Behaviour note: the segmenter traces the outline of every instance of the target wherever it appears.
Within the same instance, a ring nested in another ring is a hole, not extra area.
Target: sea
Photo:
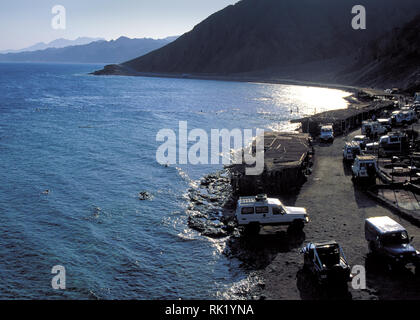
[[[297,130],[297,124],[290,124],[289,120],[331,109],[346,108],[348,91],[315,87],[273,84],[149,77],[93,76],[88,73],[103,68],[98,64],[0,63],[0,299],[242,299],[251,288],[256,271],[242,266],[242,262],[225,254],[227,238],[215,239],[204,236],[188,227],[188,190],[195,188],[204,175],[222,170],[224,164],[162,164],[157,161],[156,152],[163,142],[155,139],[161,130],[171,130],[178,135],[180,122],[187,123],[188,130],[201,129],[210,134],[212,129],[231,129]],[[141,201],[138,192],[147,192],[148,199]],[[53,287],[59,275],[61,288]]]

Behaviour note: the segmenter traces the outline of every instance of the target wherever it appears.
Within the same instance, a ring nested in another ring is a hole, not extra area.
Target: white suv
[[[305,223],[309,222],[309,218],[305,208],[297,207],[284,206],[278,198],[269,198],[264,194],[259,195],[250,197],[240,197],[238,201],[235,215],[239,226],[245,226],[248,231],[252,231],[252,233],[258,233],[262,225],[289,225],[296,230],[302,230]]]
[[[323,141],[332,141],[334,140],[334,136],[333,127],[332,125],[325,125],[321,127],[320,140]]]
[[[368,179],[375,179],[377,171],[378,171],[377,163],[377,159],[375,156],[371,155],[358,155],[355,159],[354,163],[351,168],[352,168],[352,178],[357,180]]]

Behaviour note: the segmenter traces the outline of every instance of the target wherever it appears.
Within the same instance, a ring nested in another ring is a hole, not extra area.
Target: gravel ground
[[[342,149],[344,142],[352,139],[348,136],[336,138],[333,144],[320,144],[315,147],[315,161],[313,172],[296,197],[283,201],[289,205],[307,207],[311,220],[305,227],[304,234],[292,239],[285,236],[273,237],[272,230],[265,229],[261,233],[258,246],[265,249],[261,253],[264,262],[258,266],[260,274],[266,283],[261,295],[266,299],[323,299],[327,298],[340,299],[420,299],[420,277],[415,275],[411,267],[397,272],[391,272],[384,263],[367,256],[367,243],[364,237],[364,219],[369,217],[387,215],[403,225],[414,238],[413,244],[418,250],[420,246],[420,229],[390,211],[373,200],[360,189],[354,186],[351,177],[350,168],[343,167],[342,156]],[[309,241],[329,240],[334,239],[340,243],[351,265],[362,265],[366,267],[367,290],[354,290],[350,283],[348,292],[330,292],[317,286],[310,277],[302,271],[303,261],[303,256],[299,254],[299,248]],[[350,137],[359,134],[359,130],[350,134]],[[269,242],[270,250],[265,250]]]

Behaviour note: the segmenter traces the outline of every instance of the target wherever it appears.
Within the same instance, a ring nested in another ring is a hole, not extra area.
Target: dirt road
[[[367,244],[364,238],[364,219],[368,217],[386,215],[402,224],[414,238],[413,244],[418,250],[420,246],[420,229],[380,205],[352,184],[350,169],[343,166],[342,157],[342,148],[344,144],[351,137],[339,137],[331,144],[319,145],[315,147],[315,162],[313,173],[295,198],[286,200],[286,204],[306,207],[311,218],[310,223],[305,226],[304,234],[295,239],[291,239],[282,234],[276,236],[270,235],[270,230],[263,230],[261,235],[263,251],[259,251],[259,257],[263,262],[258,266],[265,283],[265,287],[261,295],[268,299],[313,299],[332,298],[355,299],[420,299],[420,277],[415,275],[410,268],[396,273],[390,272],[386,266],[371,258],[367,258]],[[305,242],[334,239],[340,243],[351,265],[362,265],[366,267],[367,290],[354,290],[350,283],[348,292],[341,295],[334,293],[321,291],[302,270],[303,258],[299,253],[299,249]],[[354,132],[349,136],[354,136],[358,132]],[[267,250],[267,242],[271,244]]]

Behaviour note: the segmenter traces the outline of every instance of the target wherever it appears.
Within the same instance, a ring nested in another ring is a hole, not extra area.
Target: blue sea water
[[[0,66],[0,298],[141,299],[214,299],[235,298],[238,287],[247,287],[251,271],[241,268],[240,262],[223,255],[226,239],[215,240],[200,235],[187,227],[187,190],[206,174],[221,169],[222,165],[173,165],[166,167],[157,163],[155,154],[160,142],[156,142],[156,133],[163,128],[178,130],[178,121],[188,121],[188,129],[201,128],[210,133],[210,129],[238,128],[293,129],[288,120],[328,109],[345,107],[345,91],[296,86],[199,80],[132,77],[95,77],[87,74],[102,65],[44,64],[9,63]],[[51,269],[55,264],[66,267],[66,290],[54,290],[51,286]],[[155,197],[150,201],[138,201],[139,191],[148,191]]]

